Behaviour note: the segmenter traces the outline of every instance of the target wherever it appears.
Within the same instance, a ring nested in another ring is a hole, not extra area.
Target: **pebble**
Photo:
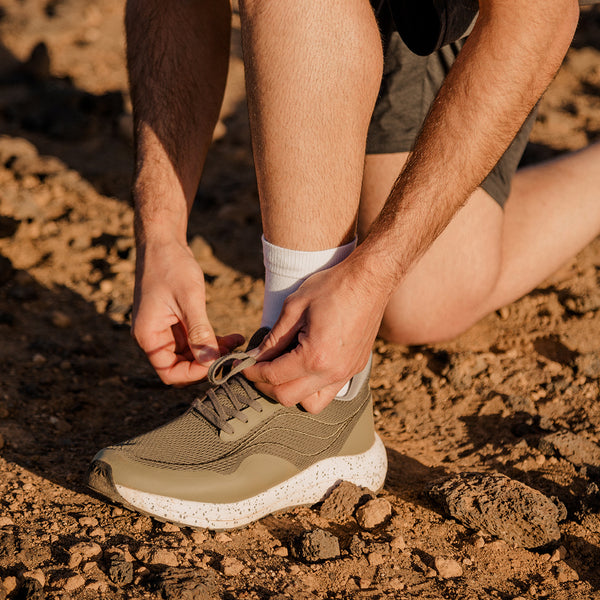
[[[273,552],[274,555],[282,557],[287,557],[289,553],[288,549],[287,548],[283,546],[279,546],[274,549]]]
[[[216,586],[214,577],[210,573],[199,577],[198,571],[193,569],[167,569],[161,573],[157,573],[154,585],[158,592],[158,597],[164,600],[211,600],[215,598],[222,596],[216,593]]]
[[[320,509],[320,515],[325,518],[331,521],[342,522],[349,520],[360,503],[369,498],[373,497],[372,492],[364,487],[358,486],[349,482],[343,481],[336,486],[323,502]]]
[[[94,517],[81,517],[79,520],[79,524],[83,527],[97,527],[98,525],[98,520]]]
[[[474,542],[474,544],[473,544],[475,548],[480,549],[484,547],[485,545],[485,540],[481,537],[477,537]]]
[[[177,557],[175,553],[169,550],[163,549],[154,549],[150,554],[150,564],[161,564],[169,566],[178,566],[179,562]]]
[[[600,378],[600,357],[598,357],[597,353],[591,353],[587,354],[582,354],[575,359],[575,363],[578,375],[582,375],[591,379],[596,379]]]
[[[0,528],[14,525],[14,522],[12,518],[5,516],[0,516]]]
[[[85,580],[81,574],[77,574],[71,577],[70,577],[65,581],[63,585],[63,589],[68,592],[74,591],[84,586],[85,584]]]
[[[107,570],[109,578],[116,584],[122,586],[129,584],[133,581],[133,564],[126,561],[124,555],[117,553],[111,555],[108,560],[108,568]]]
[[[434,561],[435,568],[440,577],[444,579],[447,579],[459,577],[463,575],[463,570],[461,564],[457,561],[451,558],[440,557],[436,557]]]
[[[573,433],[569,431],[562,431],[545,436],[539,440],[538,449],[547,456],[552,456],[557,453],[572,463],[578,466],[589,465],[600,467],[600,446],[589,440],[581,435]]]
[[[165,523],[162,528],[162,531],[166,533],[175,533],[180,532],[180,527],[174,524],[170,523]]]
[[[93,581],[85,586],[86,591],[104,593],[108,591],[108,584],[103,581]]]
[[[215,541],[219,543],[228,543],[232,541],[232,538],[224,532],[220,532],[215,535]]]
[[[361,557],[364,553],[366,545],[364,541],[358,534],[354,534],[351,539],[348,549],[351,555],[355,557]]]
[[[23,575],[24,578],[29,578],[34,579],[39,582],[42,587],[44,587],[46,583],[46,579],[44,574],[39,568],[34,570],[25,572]]]
[[[57,310],[52,312],[51,321],[54,326],[60,329],[66,329],[72,327],[72,321],[70,317],[64,313]]]
[[[514,545],[526,548],[536,548],[560,539],[560,532],[558,524],[560,510],[551,500],[538,491],[503,475],[476,473],[459,474],[433,484],[430,489],[430,496],[451,516],[467,527],[477,530],[482,530]]]
[[[555,549],[550,558],[551,563],[552,562],[557,562],[563,560],[567,557],[567,551],[565,547],[564,546],[560,546],[556,549]]]
[[[367,557],[370,566],[377,566],[383,564],[385,561],[384,557],[381,553],[377,552],[370,552]]]
[[[390,502],[383,498],[374,498],[358,508],[355,513],[357,521],[360,527],[364,529],[373,529],[382,525],[391,517],[392,508]]]
[[[17,581],[16,577],[12,576],[7,576],[2,582],[2,584],[8,595],[9,594],[11,593],[15,590],[17,586]]]
[[[556,570],[556,578],[559,583],[563,583],[575,581],[579,580],[579,576],[577,572],[570,566],[563,562],[558,562],[555,568]]]
[[[232,576],[236,576],[240,574],[244,567],[243,563],[237,559],[232,557],[224,557],[220,564],[221,570],[224,575],[229,577]]]
[[[205,542],[208,538],[207,534],[203,531],[192,531],[192,532],[190,536],[194,544],[201,545]]]
[[[99,544],[92,542],[81,542],[76,544],[69,549],[70,558],[69,565],[70,568],[74,568],[80,564],[84,559],[87,560],[101,556],[102,550]]]
[[[400,535],[393,538],[390,543],[391,548],[401,551],[403,551],[406,547],[406,543],[403,537],[403,536]]]
[[[317,562],[323,560],[336,558],[340,556],[340,550],[338,538],[332,534],[322,529],[316,529],[304,532],[295,538],[292,547],[292,556],[308,563]]]

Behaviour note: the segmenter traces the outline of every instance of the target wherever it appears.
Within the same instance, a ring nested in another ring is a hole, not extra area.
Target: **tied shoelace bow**
[[[245,423],[249,422],[247,416],[243,414],[242,410],[247,407],[251,407],[258,412],[262,412],[262,408],[255,398],[255,391],[243,376],[237,376],[241,371],[255,364],[256,360],[243,351],[231,353],[216,360],[209,368],[207,378],[214,387],[208,390],[205,397],[194,401],[193,406],[206,419],[218,429],[230,434],[234,434],[234,429],[229,422],[233,417]],[[240,388],[244,392],[243,397],[240,393]]]

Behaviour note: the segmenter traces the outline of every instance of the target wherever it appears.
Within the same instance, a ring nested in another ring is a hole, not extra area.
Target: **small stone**
[[[595,353],[583,354],[575,358],[575,364],[577,368],[577,374],[596,380],[600,377],[600,357]]]
[[[386,499],[380,498],[374,498],[358,508],[355,513],[357,521],[360,527],[364,529],[373,529],[385,523],[391,516],[391,504]]]
[[[576,434],[569,431],[562,431],[545,436],[540,439],[538,447],[540,451],[547,456],[553,456],[556,452],[572,463],[578,466],[591,465],[596,467],[600,467],[600,446],[591,441],[579,434]]]
[[[57,310],[52,313],[51,321],[54,326],[60,329],[66,329],[72,327],[72,321],[70,317],[64,313]]]
[[[95,537],[104,539],[105,537],[105,532],[103,528],[98,527],[96,528],[95,528],[89,533],[90,537]]]
[[[337,558],[340,554],[339,540],[336,536],[322,529],[316,529],[314,530],[305,532],[296,537],[292,546],[292,556],[309,563],[316,562],[323,560]]]
[[[109,578],[116,584],[120,586],[127,585],[133,581],[133,564],[126,561],[124,555],[116,553],[110,556],[108,560],[108,568],[107,570]]]
[[[17,585],[17,581],[16,577],[12,576],[10,576],[5,578],[2,582],[2,584],[8,595],[9,594],[10,594],[16,589]]]
[[[404,539],[402,535],[398,535],[400,536],[397,536],[391,540],[390,545],[392,548],[397,550],[402,551],[406,548],[406,544]]]
[[[83,527],[94,527],[98,526],[98,520],[94,517],[81,517],[79,520],[79,524]]]
[[[287,548],[283,546],[279,546],[274,549],[273,552],[274,555],[282,557],[287,557],[289,553],[288,549]]]
[[[552,562],[557,562],[563,560],[567,557],[567,551],[565,547],[564,546],[560,546],[556,549],[555,549],[550,558],[551,563]]]
[[[38,366],[43,364],[46,362],[46,358],[41,354],[40,353],[36,353],[33,357],[32,361],[34,365],[38,365]]]
[[[99,557],[102,553],[102,549],[100,545],[96,543],[92,542],[81,542],[70,547],[69,554],[74,555],[79,555],[83,558],[87,560]]]
[[[108,591],[108,584],[104,581],[93,581],[86,585],[85,590],[92,592],[97,592],[104,593]]]
[[[180,528],[176,525],[172,523],[165,523],[162,528],[163,532],[168,533],[175,533],[180,532]]]
[[[392,590],[400,591],[406,588],[406,584],[399,579],[400,578],[395,577],[395,578],[390,579],[388,583],[388,587]]]
[[[474,542],[473,544],[475,548],[480,549],[484,547],[485,545],[485,540],[481,537],[477,537]]]
[[[369,562],[370,566],[377,566],[383,564],[385,561],[383,555],[378,552],[370,552],[367,557],[367,558]]]
[[[463,571],[462,567],[459,562],[455,560],[450,558],[440,557],[436,557],[434,562],[436,570],[440,577],[444,579],[454,578],[459,577],[463,575]]]
[[[575,581],[579,580],[579,576],[577,572],[571,567],[567,564],[563,562],[558,562],[555,568],[556,570],[556,578],[559,583],[563,583]]]
[[[104,294],[109,294],[113,291],[114,287],[114,285],[112,281],[108,279],[103,279],[100,283],[99,287],[101,292],[106,293]]]
[[[63,585],[63,589],[68,592],[74,591],[84,586],[85,584],[85,580],[82,575],[76,574],[65,581]]]
[[[215,535],[215,541],[223,544],[228,543],[232,541],[232,538],[224,532],[220,532]]]
[[[0,528],[14,525],[14,522],[12,518],[5,516],[0,516]]]
[[[351,518],[356,508],[367,499],[373,497],[372,492],[365,487],[361,487],[346,481],[343,481],[335,487],[322,503],[320,511],[321,516],[331,521],[342,522],[346,521]]]
[[[351,539],[348,549],[351,555],[355,557],[361,557],[364,553],[365,548],[366,546],[364,541],[358,534],[354,534]]]
[[[203,531],[192,531],[191,535],[190,536],[194,544],[200,545],[206,542],[207,538],[208,538],[207,534]]]
[[[122,516],[124,513],[123,509],[120,507],[113,507],[112,510],[112,516]]]
[[[161,564],[169,566],[179,566],[179,561],[175,553],[171,551],[164,549],[156,549],[151,552],[150,557],[150,564]]]
[[[221,570],[224,575],[230,577],[239,575],[244,568],[244,564],[240,561],[235,558],[231,557],[224,557],[221,562]]]

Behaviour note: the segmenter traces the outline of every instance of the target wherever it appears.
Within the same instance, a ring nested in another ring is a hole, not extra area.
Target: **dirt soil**
[[[529,296],[491,315],[452,343],[414,348],[376,342],[372,380],[377,428],[387,447],[390,467],[386,485],[373,504],[361,491],[343,489],[336,501],[268,517],[248,527],[224,534],[177,528],[105,503],[90,494],[83,483],[88,463],[99,448],[147,430],[182,412],[199,389],[170,389],[162,385],[129,335],[135,255],[129,187],[132,160],[130,107],[127,94],[122,23],[123,3],[117,0],[0,0],[0,545],[0,598],[174,598],[275,599],[343,598],[600,599],[600,383],[600,241],[596,241]],[[210,315],[217,331],[251,334],[259,323],[263,289],[260,247],[260,222],[244,98],[236,15],[229,86],[224,111],[189,226],[191,245],[206,274]],[[525,161],[533,162],[582,147],[600,136],[600,10],[584,11],[580,28],[563,67],[543,101]],[[439,477],[472,472],[480,473],[443,484]],[[523,525],[530,514],[539,517],[540,530]]]

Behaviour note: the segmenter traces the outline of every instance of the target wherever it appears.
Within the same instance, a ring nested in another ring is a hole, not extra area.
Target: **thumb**
[[[199,307],[186,306],[182,308],[182,312],[183,324],[186,332],[188,345],[196,361],[202,365],[207,367],[220,356],[219,347],[214,331],[209,321],[204,306]]]
[[[286,352],[294,341],[299,331],[302,327],[304,323],[302,307],[297,304],[286,302],[280,315],[276,323],[258,347],[247,353],[260,361],[269,361]]]

